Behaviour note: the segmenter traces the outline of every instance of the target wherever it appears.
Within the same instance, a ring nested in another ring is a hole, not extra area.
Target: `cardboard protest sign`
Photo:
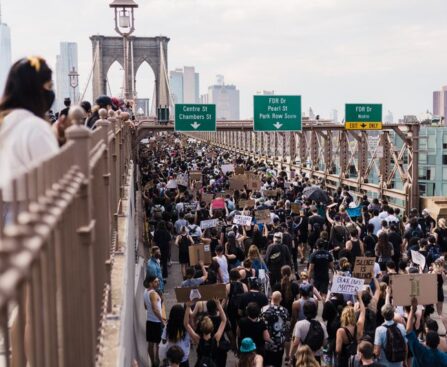
[[[248,188],[250,190],[256,191],[260,191],[261,187],[261,182],[259,178],[253,178],[255,179],[251,179],[247,182],[249,183]]]
[[[437,302],[437,274],[423,273],[425,274],[411,274],[391,275],[390,280],[394,305],[401,306],[406,306],[411,305],[411,301],[413,297],[417,297],[418,304],[425,305],[432,304]]]
[[[354,269],[352,275],[352,276],[356,278],[368,280],[373,278],[374,271],[375,257],[356,257],[355,262]]]
[[[210,228],[212,228],[216,227],[218,223],[218,219],[212,219],[208,220],[204,220],[200,222],[200,228],[203,230]]]
[[[255,200],[246,200],[241,199],[238,203],[239,208],[243,208],[242,209],[246,207],[249,208],[253,208],[255,205]]]
[[[237,190],[244,190],[244,185],[246,184],[245,177],[243,176],[233,176],[235,177],[230,177],[229,181],[230,189]]]
[[[276,197],[278,192],[276,189],[271,189],[273,190],[264,190],[264,196],[267,197]]]
[[[201,197],[203,202],[204,201],[206,204],[210,204],[212,202],[214,195],[210,193],[202,193]]]
[[[299,203],[291,203],[291,212],[295,214],[300,214],[301,206]]]
[[[229,172],[234,172],[235,168],[234,169],[234,164],[224,164],[226,165],[222,165],[221,168],[222,172],[225,174]]]
[[[178,185],[185,186],[183,187],[188,187],[188,175],[186,174],[179,174],[176,179]]]
[[[252,218],[251,216],[241,215],[235,215],[233,222],[234,223],[240,225],[246,226],[250,226],[252,222]]]
[[[207,265],[211,264],[211,257],[212,259],[210,245],[199,244],[197,245],[193,245],[189,246],[189,255],[190,265],[192,266],[197,265],[202,261]]]
[[[421,253],[417,251],[411,250],[411,255],[413,263],[420,265],[422,269],[424,269],[426,264],[426,258]]]
[[[184,303],[190,301],[207,301],[216,298],[220,299],[224,299],[227,297],[225,284],[212,284],[210,285],[201,285],[196,288],[189,288],[191,287],[183,288],[175,288],[175,291],[177,302]]]
[[[245,173],[245,171],[244,167],[240,166],[236,166],[238,167],[235,167],[235,174],[237,175],[241,175]]]
[[[340,276],[338,275],[334,275],[332,282],[331,293],[338,293],[345,294],[354,295],[363,289],[364,284],[364,280],[351,277]]]
[[[192,171],[189,173],[189,177],[191,181],[201,181],[202,179],[202,175],[201,171]]]
[[[217,198],[213,200],[212,199],[211,206],[214,209],[225,209],[225,202],[224,198],[220,197],[221,198]]]
[[[264,210],[257,210],[255,211],[255,215],[256,223],[260,223],[269,224],[271,221],[270,210],[266,209],[262,209]]]

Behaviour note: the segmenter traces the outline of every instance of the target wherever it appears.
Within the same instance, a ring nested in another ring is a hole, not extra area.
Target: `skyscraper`
[[[170,72],[170,83],[171,95],[173,99],[174,103],[200,103],[199,84],[199,73],[195,72],[195,68],[193,67],[184,66],[184,69],[176,69]]]
[[[2,95],[6,81],[7,76],[12,63],[11,56],[11,38],[10,29],[7,24],[3,23],[2,19],[1,4],[0,2],[0,95]]]
[[[447,123],[446,119],[447,115],[447,86],[443,86],[440,91],[434,91],[433,94],[433,115],[438,116],[442,118],[444,118],[444,122]]]
[[[73,89],[70,83],[69,73],[73,68],[78,72],[78,64],[77,43],[71,42],[60,42],[60,54],[56,58],[56,110],[60,110],[64,107],[63,102],[65,98],[70,98],[73,103],[79,101],[79,87]]]
[[[334,123],[338,123],[338,110],[336,109],[332,109],[331,114],[331,119]]]
[[[208,87],[208,103],[212,104],[216,104],[216,118],[223,120],[240,120],[239,103],[239,90],[233,85],[225,85],[223,76],[218,74],[217,79],[217,84]]]

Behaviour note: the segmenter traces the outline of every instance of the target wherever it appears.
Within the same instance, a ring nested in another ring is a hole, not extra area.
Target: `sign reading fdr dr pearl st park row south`
[[[216,131],[216,104],[175,104],[175,131],[187,131],[191,132],[196,131],[206,132],[208,131],[212,132]]]
[[[267,96],[261,95],[263,96],[254,96],[254,131],[302,131],[301,106],[301,96],[277,96],[273,95]]]
[[[382,130],[382,104],[345,104],[345,129],[352,130]]]

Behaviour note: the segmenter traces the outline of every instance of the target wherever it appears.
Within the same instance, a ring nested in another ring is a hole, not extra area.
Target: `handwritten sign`
[[[411,250],[411,255],[413,263],[420,265],[422,269],[424,269],[426,264],[426,259],[422,254],[417,251]]]
[[[264,210],[257,210],[255,211],[255,215],[256,223],[262,223],[269,224],[271,221],[270,210],[266,209],[262,209]]]
[[[425,305],[432,304],[437,302],[437,274],[431,274],[425,273],[423,274],[411,274],[391,275],[390,278],[391,290],[392,288],[393,303],[398,306],[406,306],[411,305],[411,301],[413,297],[417,298],[418,304]]]
[[[203,202],[204,201],[206,204],[210,204],[212,202],[214,195],[210,193],[202,193],[201,197]]]
[[[171,180],[173,179],[169,180],[166,187],[169,189],[177,189],[178,185],[176,180]]]
[[[242,176],[233,176],[235,177],[230,177],[229,182],[230,189],[237,190],[243,190],[244,188],[245,183],[246,185],[245,178]]]
[[[253,208],[255,205],[255,200],[248,200],[240,199],[238,203],[239,208],[243,209],[243,208],[247,207],[248,208]]]
[[[364,280],[356,278],[340,276],[336,274],[333,278],[331,290],[332,293],[338,293],[351,295],[355,295],[359,291],[363,289],[364,284]]]
[[[188,175],[186,174],[179,174],[176,179],[177,184],[181,186],[188,187]]]
[[[191,181],[201,181],[202,179],[202,175],[201,171],[191,171],[189,177]]]
[[[236,166],[238,167],[235,167],[235,174],[237,175],[241,175],[245,173],[245,171],[244,167],[240,166]]]
[[[224,164],[226,165],[222,165],[221,168],[222,172],[225,174],[229,172],[234,172],[235,168],[234,169],[234,164]]]
[[[218,223],[218,219],[212,219],[208,220],[204,220],[200,222],[200,228],[203,230],[210,228],[212,228],[216,227]]]
[[[233,222],[234,223],[240,225],[246,226],[250,226],[252,222],[252,218],[251,216],[239,215],[235,215]]]
[[[374,266],[375,262],[375,258],[373,257],[356,257],[355,262],[354,268],[352,276],[356,278],[363,279],[372,279],[373,277]]]

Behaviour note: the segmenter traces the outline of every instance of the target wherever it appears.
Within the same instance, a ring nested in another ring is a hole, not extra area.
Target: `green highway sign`
[[[260,95],[258,96],[254,96],[254,131],[302,131],[301,106],[301,96],[286,96],[264,95]]]
[[[209,131],[213,132],[216,131],[216,104],[175,104],[175,131],[191,132],[198,131]]]
[[[345,128],[349,130],[382,130],[382,104],[345,104]]]

